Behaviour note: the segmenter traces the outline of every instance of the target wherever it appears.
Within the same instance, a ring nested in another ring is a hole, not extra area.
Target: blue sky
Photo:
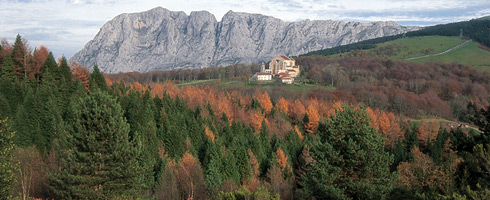
[[[306,19],[317,20],[372,21],[394,21],[404,25],[430,25],[468,20],[490,15],[490,0],[343,0],[196,0],[161,1],[151,0],[0,0],[0,38],[5,38],[11,43],[18,33],[30,42],[30,46],[34,48],[42,44],[52,51],[57,56],[65,55],[68,59],[76,52],[82,49],[84,45],[96,35],[102,25],[119,14],[124,13],[142,12],[159,6],[174,11],[183,11],[188,14],[192,11],[206,10],[213,13],[219,22],[223,15],[230,10],[241,12],[258,13],[278,18],[287,21],[296,21]]]

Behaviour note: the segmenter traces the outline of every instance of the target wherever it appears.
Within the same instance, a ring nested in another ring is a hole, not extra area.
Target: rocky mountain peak
[[[267,61],[276,55],[281,54],[292,56],[312,51],[383,36],[398,34],[417,29],[417,27],[405,27],[393,22],[349,22],[326,20],[304,20],[296,22],[286,22],[276,18],[264,15],[230,11],[225,14],[220,22],[216,20],[215,16],[207,11],[193,11],[188,15],[181,11],[171,11],[160,6],[144,12],[121,14],[104,24],[94,39],[88,42],[83,49],[70,59],[90,67],[96,62],[102,71],[109,73],[137,71],[141,72],[181,68],[199,68],[213,66]]]

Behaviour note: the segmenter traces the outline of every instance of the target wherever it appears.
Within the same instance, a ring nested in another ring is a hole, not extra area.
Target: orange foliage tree
[[[397,122],[394,114],[390,112],[383,112],[378,120],[379,128],[379,132],[386,138],[385,142],[389,147],[394,148],[394,147],[399,140],[402,140],[404,135],[402,130],[401,130],[400,126]]]
[[[288,157],[287,157],[282,149],[282,148],[279,147],[276,152],[276,159],[278,164],[282,171],[284,171],[286,169],[288,162]]]
[[[430,119],[428,120],[422,120],[417,128],[417,138],[421,147],[426,147],[428,142],[431,141],[435,140],[438,134],[438,132],[440,128],[440,124],[438,120],[434,119]]]
[[[382,112],[377,108],[374,110],[368,107],[366,110],[366,112],[371,119],[371,126],[377,129],[380,134],[385,138],[385,145],[390,148],[394,148],[394,147],[398,141],[403,139],[404,135],[403,131],[402,131],[398,122],[395,115],[391,112],[386,111]]]
[[[28,78],[32,80],[35,77],[39,77],[41,74],[43,65],[49,55],[49,50],[44,46],[42,45],[40,46],[34,50],[32,60],[32,64],[27,66],[26,71]]]
[[[250,116],[251,118],[250,122],[250,126],[252,126],[257,133],[260,131],[262,124],[265,118],[263,113],[259,111],[255,110],[251,110]]]
[[[306,111],[305,107],[302,102],[298,99],[296,99],[293,104],[289,104],[289,115],[291,119],[295,120],[302,119],[304,116]]]
[[[299,129],[297,125],[295,125],[294,129],[296,133],[297,133],[300,140],[303,141],[304,139],[304,137]]]
[[[451,182],[449,174],[443,169],[439,166],[434,163],[431,157],[422,153],[415,145],[411,151],[413,155],[413,159],[408,162],[401,162],[397,168],[399,175],[398,184],[419,192],[430,192],[445,191],[450,183]]]
[[[307,133],[311,134],[315,132],[318,127],[320,118],[320,116],[316,107],[314,107],[318,104],[311,104],[306,111],[306,114],[308,118],[308,120],[309,121],[305,122],[305,129]]]
[[[254,98],[257,99],[260,104],[268,116],[268,113],[269,115],[273,107],[272,103],[270,99],[270,97],[266,91],[263,93],[261,93],[257,90],[254,95]]]
[[[283,98],[281,98],[276,105],[277,110],[285,113],[288,113],[289,109],[289,102]]]
[[[259,174],[260,176],[260,168],[259,170],[260,164],[251,149],[248,149],[249,163],[251,167],[252,171],[252,176],[250,180],[246,184],[246,188],[251,191],[253,192],[257,190],[257,189],[260,185]]]
[[[89,91],[89,81],[90,71],[86,68],[82,66],[75,62],[73,62],[71,66],[73,80],[79,80],[84,86],[87,91]]]
[[[199,163],[193,155],[187,152],[183,156],[180,162],[178,163],[176,176],[177,180],[177,186],[179,191],[179,195],[180,199],[205,199],[206,193],[205,182],[202,169]]]

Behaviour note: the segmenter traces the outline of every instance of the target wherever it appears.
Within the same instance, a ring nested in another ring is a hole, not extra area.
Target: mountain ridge
[[[296,22],[289,22],[276,18],[260,14],[228,11],[219,22],[209,11],[193,11],[188,15],[182,11],[171,11],[160,6],[147,11],[136,13],[124,13],[117,16],[103,25],[95,37],[70,59],[91,67],[95,62],[103,72],[111,73],[137,71],[142,72],[181,68],[201,68],[211,66],[222,66],[239,63],[248,63],[266,61],[278,54],[294,56],[311,51],[383,36],[398,34],[417,29],[417,27],[405,27],[390,21],[384,22],[348,22],[328,20],[304,20]]]

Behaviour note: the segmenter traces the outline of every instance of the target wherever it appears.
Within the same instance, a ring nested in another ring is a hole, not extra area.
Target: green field
[[[464,42],[465,40],[458,37],[436,36],[425,36],[421,37],[409,37],[378,44],[376,48],[362,51],[365,54],[372,56],[381,57],[386,59],[399,60],[404,60],[408,58],[413,58],[428,55],[432,55],[443,52]],[[469,42],[461,47],[442,55],[434,56],[405,61],[408,62],[421,63],[432,62],[457,63],[469,65],[473,66],[477,69],[484,71],[490,71],[490,51],[480,48],[479,44],[475,42]],[[332,58],[340,57],[341,54],[331,55]],[[356,53],[356,51],[352,51],[347,53],[343,53],[343,55]]]
[[[486,71],[490,71],[490,51],[484,50],[480,48],[478,44],[474,42],[470,42],[459,48],[447,53],[442,55],[423,58],[408,61],[411,62],[421,63],[430,62],[440,62],[449,63],[453,62],[470,65],[480,70]]]
[[[374,49],[368,50],[368,52],[373,53],[381,57],[389,58],[395,60],[400,60],[408,58],[421,56],[429,54],[434,54],[442,52],[455,46],[465,41],[457,37],[433,36],[426,36],[424,37],[415,37],[403,38],[396,40],[380,44]]]
[[[245,82],[241,81],[235,81],[237,82],[228,83],[224,83],[223,87],[224,86],[227,88],[234,88],[238,87],[245,88],[252,88],[256,86],[260,86],[263,88],[285,88],[292,91],[299,91],[308,92],[317,89],[335,90],[336,88],[334,87],[321,85],[313,84],[304,84],[304,83],[288,85],[290,84],[277,83],[275,82],[260,83],[249,81]]]

